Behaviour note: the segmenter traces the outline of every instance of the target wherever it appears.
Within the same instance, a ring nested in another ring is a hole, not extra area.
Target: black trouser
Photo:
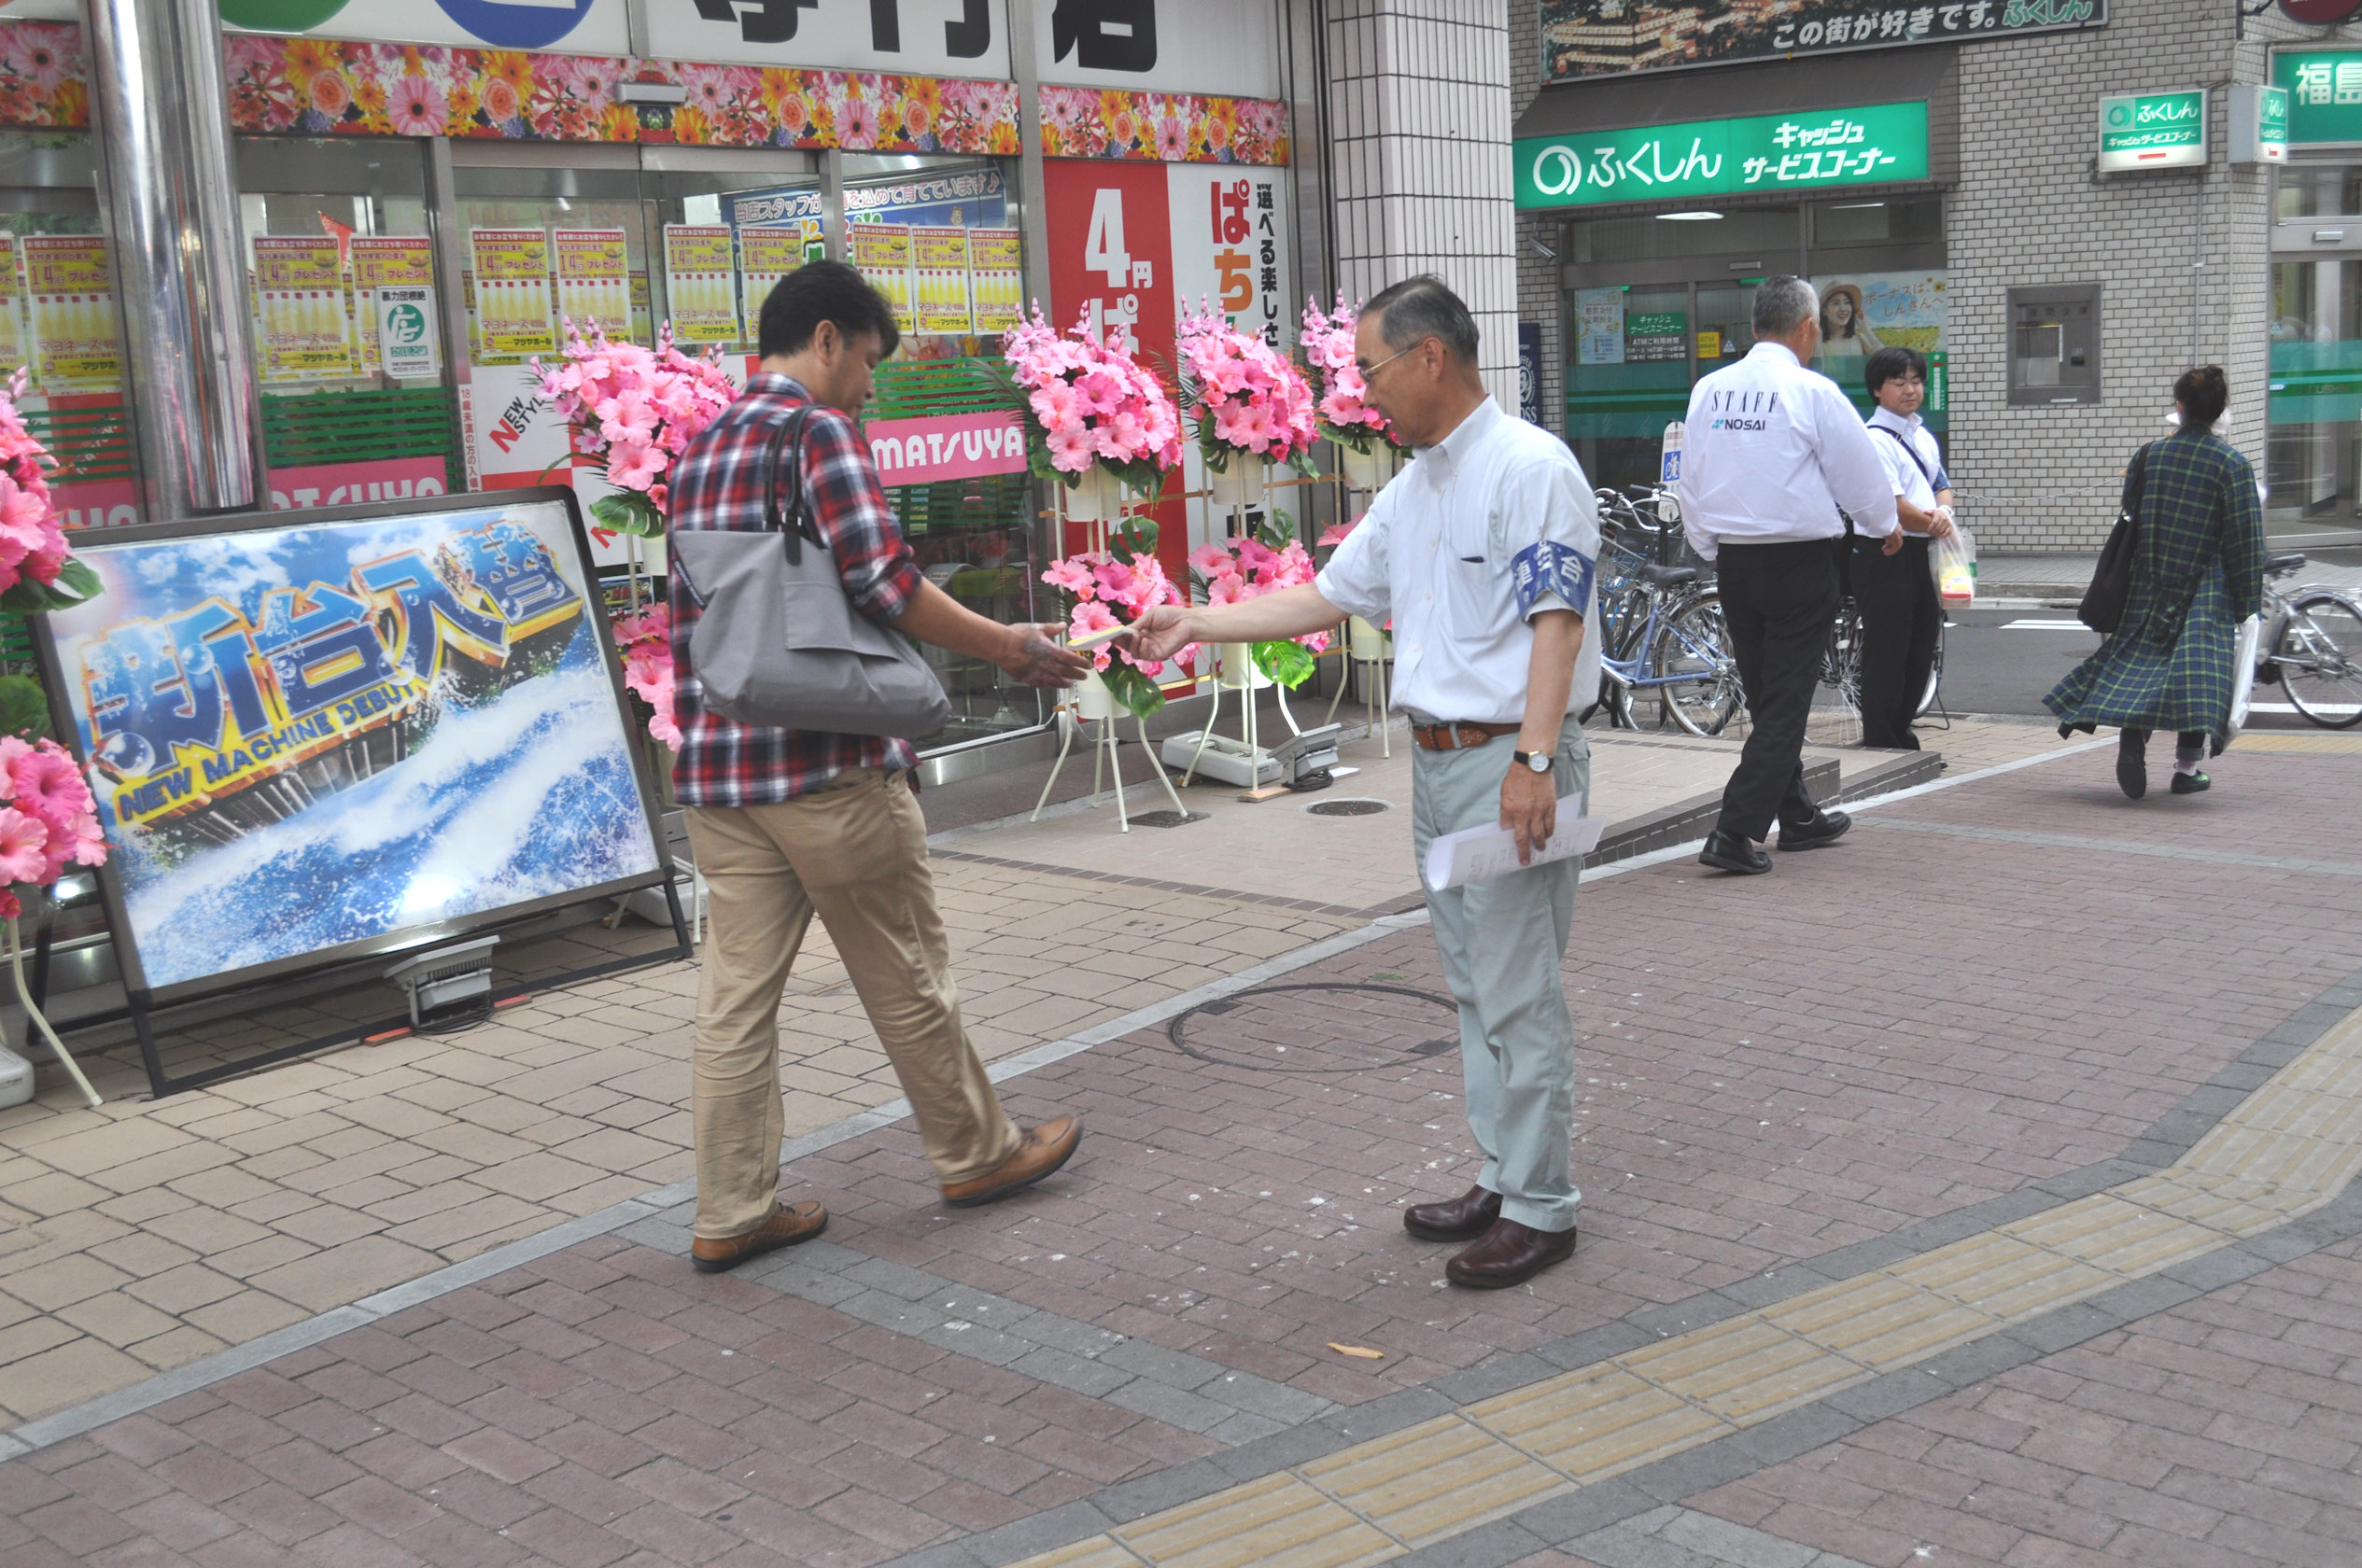
[[[1717,566],[1721,601],[1750,715],[1750,727],[1740,760],[1726,787],[1718,829],[1761,841],[1776,818],[1789,827],[1810,821],[1818,810],[1805,788],[1801,758],[1807,725],[1839,602],[1840,539],[1817,541],[1721,545]]]
[[[1929,541],[1908,537],[1894,555],[1882,553],[1883,539],[1855,539],[1849,578],[1863,623],[1860,696],[1863,745],[1874,748],[1918,749],[1920,743],[1910,728],[1929,681],[1944,616],[1929,565]]]

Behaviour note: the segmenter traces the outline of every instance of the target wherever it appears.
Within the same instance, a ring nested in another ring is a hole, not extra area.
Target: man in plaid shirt
[[[989,1201],[1043,1179],[1067,1161],[1081,1134],[1072,1115],[1020,1133],[1005,1114],[963,1026],[915,794],[916,750],[906,738],[793,731],[743,724],[706,709],[689,652],[699,610],[675,573],[671,591],[676,712],[682,736],[673,778],[710,903],[693,1061],[698,1202],[692,1253],[696,1268],[710,1273],[820,1234],[827,1218],[819,1203],[780,1204],[777,1196],[782,1118],[778,1066],[778,1012],[792,963],[814,915],[825,925],[910,1102],[947,1202],[963,1206]],[[910,637],[987,660],[1034,687],[1071,685],[1090,667],[1054,626],[1004,625],[966,610],[921,574],[880,487],[866,442],[851,418],[871,398],[874,368],[899,342],[890,305],[848,265],[822,261],[791,273],[764,302],[759,326],[760,370],[742,397],[696,437],[674,468],[669,497],[672,529],[760,529],[767,507],[760,478],[767,441],[795,407],[813,405],[800,439],[810,516],[857,610]]]

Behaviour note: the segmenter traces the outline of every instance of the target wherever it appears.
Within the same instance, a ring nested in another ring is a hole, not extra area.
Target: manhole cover
[[[1127,820],[1133,826],[1160,828],[1174,828],[1209,819],[1208,814],[1199,813],[1185,813],[1168,809],[1160,809],[1147,812],[1131,814]]]
[[[1168,1036],[1183,1053],[1210,1063],[1299,1074],[1339,1073],[1399,1065],[1409,1054],[1434,1054],[1439,1015],[1455,1030],[1447,1044],[1456,1044],[1457,1006],[1450,998],[1395,985],[1333,983],[1259,987],[1189,1009],[1168,1023]]]
[[[1327,817],[1355,817],[1379,814],[1390,809],[1390,803],[1379,799],[1348,797],[1322,801],[1309,805],[1302,808],[1307,814]]]

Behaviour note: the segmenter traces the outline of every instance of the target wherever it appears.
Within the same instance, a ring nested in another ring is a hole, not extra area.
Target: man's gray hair
[[[1782,274],[1765,279],[1758,287],[1752,303],[1751,327],[1757,340],[1786,338],[1819,313],[1819,298],[1813,285],[1798,276]]]
[[[1453,355],[1468,366],[1475,366],[1479,342],[1478,327],[1465,303],[1435,274],[1421,274],[1386,287],[1365,303],[1364,311],[1380,313],[1382,338],[1390,348],[1403,352],[1429,336],[1439,339]]]
[[[1755,287],[1755,335],[1759,338],[1783,338],[1821,314],[1821,295],[1807,281],[1783,274],[1776,279],[1765,279]]]

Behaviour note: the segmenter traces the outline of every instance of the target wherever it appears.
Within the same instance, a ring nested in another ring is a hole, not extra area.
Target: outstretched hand
[[[1054,623],[1012,626],[1019,635],[1007,651],[992,661],[1005,673],[1027,685],[1039,688],[1054,688],[1074,685],[1093,668],[1093,661],[1089,655],[1061,646],[1064,627]]]
[[[1132,623],[1132,653],[1143,662],[1155,662],[1169,659],[1186,646],[1198,639],[1191,629],[1191,611],[1184,606],[1160,605],[1146,609]]]

